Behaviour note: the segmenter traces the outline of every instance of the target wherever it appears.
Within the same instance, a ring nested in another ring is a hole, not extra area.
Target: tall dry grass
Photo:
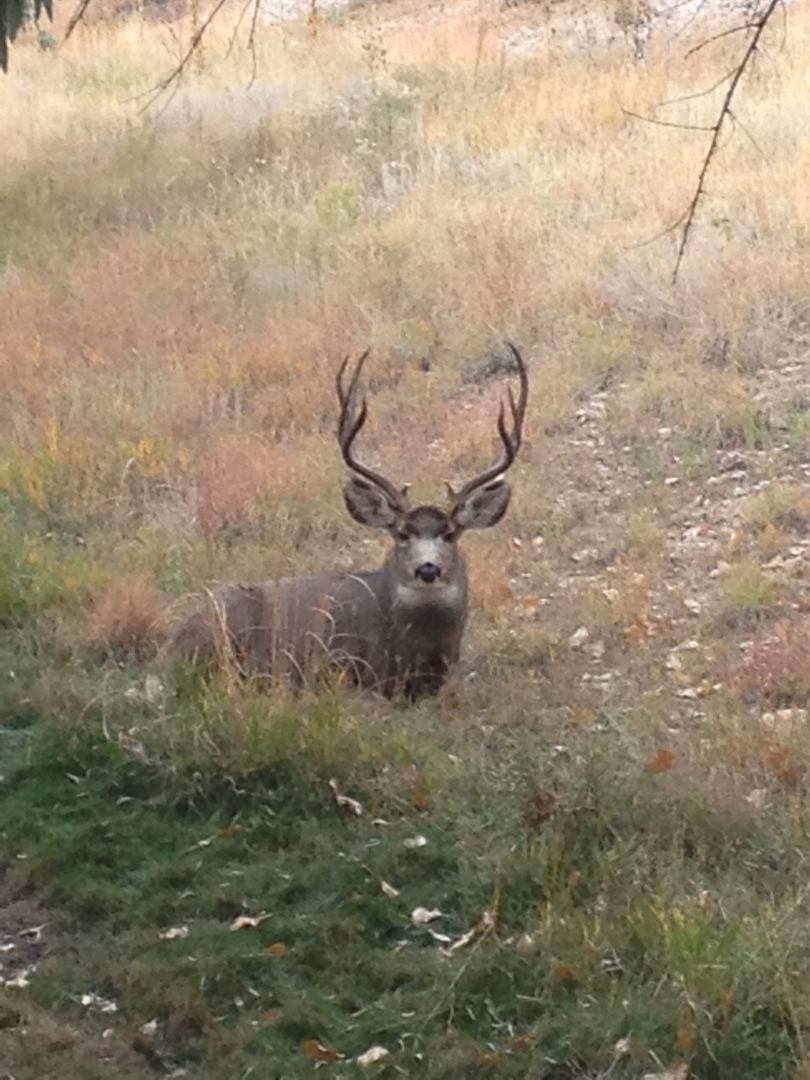
[[[625,43],[578,51],[568,44],[524,54],[503,48],[517,22],[542,22],[543,12],[450,8],[438,19],[423,2],[302,24],[258,27],[254,84],[244,33],[222,18],[178,91],[140,108],[189,42],[189,24],[99,21],[82,29],[53,56],[22,42],[3,86],[0,368],[2,382],[0,488],[18,511],[81,534],[90,558],[108,572],[150,576],[174,592],[221,573],[263,574],[374,559],[382,544],[357,535],[341,516],[332,375],[344,352],[372,344],[374,406],[364,451],[426,498],[491,454],[498,387],[461,379],[506,336],[520,343],[531,360],[534,391],[511,528],[474,539],[473,560],[487,606],[509,608],[521,574],[530,593],[544,572],[531,545],[515,548],[512,537],[531,539],[553,516],[560,465],[554,434],[576,409],[576,394],[609,371],[618,377],[611,422],[625,435],[646,436],[664,422],[694,435],[744,426],[750,409],[749,369],[791,348],[802,329],[808,220],[810,18],[800,5],[791,6],[736,106],[740,128],[717,159],[678,286],[670,284],[677,236],[667,232],[688,205],[707,138],[691,130],[641,123],[626,110],[694,125],[712,122],[721,92],[695,96],[733,61],[733,38],[683,58],[706,30],[694,24],[689,40],[654,39],[646,62],[633,65]],[[731,362],[721,370],[704,362],[717,340],[727,341]]]

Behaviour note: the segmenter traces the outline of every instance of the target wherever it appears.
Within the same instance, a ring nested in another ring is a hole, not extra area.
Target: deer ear
[[[462,501],[453,508],[451,516],[454,525],[461,530],[486,529],[498,523],[506,513],[511,497],[511,487],[504,479],[498,479],[473,491]]]
[[[397,514],[384,492],[374,485],[359,477],[351,476],[344,483],[344,499],[349,513],[360,524],[383,530],[389,530],[396,520]]]

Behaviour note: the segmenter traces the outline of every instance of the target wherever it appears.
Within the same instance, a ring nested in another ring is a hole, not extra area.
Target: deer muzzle
[[[427,562],[417,567],[414,572],[416,578],[425,583],[430,584],[439,579],[441,575],[441,568],[434,563]]]

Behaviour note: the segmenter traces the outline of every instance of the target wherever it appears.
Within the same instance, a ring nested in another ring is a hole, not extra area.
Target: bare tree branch
[[[139,111],[144,112],[163,94],[168,90],[179,83],[188,65],[200,46],[207,31],[220,11],[230,0],[218,0],[207,17],[195,32],[185,53],[174,69],[150,91],[148,99]]]
[[[678,275],[694,223],[699,203],[706,193],[706,181],[711,165],[720,145],[720,137],[728,119],[732,119],[731,105],[740,81],[752,62],[753,58],[766,27],[781,0],[769,0],[759,19],[754,22],[755,30],[731,79],[716,121],[713,127],[712,137],[699,174],[698,179],[685,219],[672,277],[673,283],[677,281]]]

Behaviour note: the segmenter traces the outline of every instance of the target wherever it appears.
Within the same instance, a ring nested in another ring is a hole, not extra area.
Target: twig
[[[659,104],[661,108],[668,107],[672,105],[694,100],[704,97],[708,97],[721,86],[732,78],[737,68],[733,68],[710,86],[694,93],[683,95],[675,98],[667,99]]]
[[[71,15],[67,25],[63,39],[63,44],[69,39],[78,25],[83,19],[90,4],[91,0],[81,0]]]
[[[714,125],[701,125],[685,124],[678,122],[661,120],[657,118],[644,115],[622,107],[622,113],[628,117],[637,119],[653,125],[678,128],[685,130],[700,131],[708,132],[714,130]]]
[[[246,0],[239,15],[232,34],[230,38],[226,52],[226,57],[230,57],[240,28],[245,15],[248,9],[255,0]]]
[[[756,28],[757,22],[746,22],[722,31],[703,41],[694,46],[686,52],[684,59],[688,59],[712,44],[734,34],[747,31]]]
[[[236,41],[238,33],[248,9],[253,7],[247,45],[251,60],[251,76],[247,85],[247,89],[251,88],[255,82],[257,74],[257,62],[255,34],[260,7],[262,0],[245,0],[229,43],[226,56],[230,56]]]
[[[248,49],[250,53],[252,66],[251,77],[248,84],[248,88],[252,87],[256,79],[257,71],[256,36],[256,31],[260,7],[262,0],[253,0],[254,7],[250,30],[248,38]]]

